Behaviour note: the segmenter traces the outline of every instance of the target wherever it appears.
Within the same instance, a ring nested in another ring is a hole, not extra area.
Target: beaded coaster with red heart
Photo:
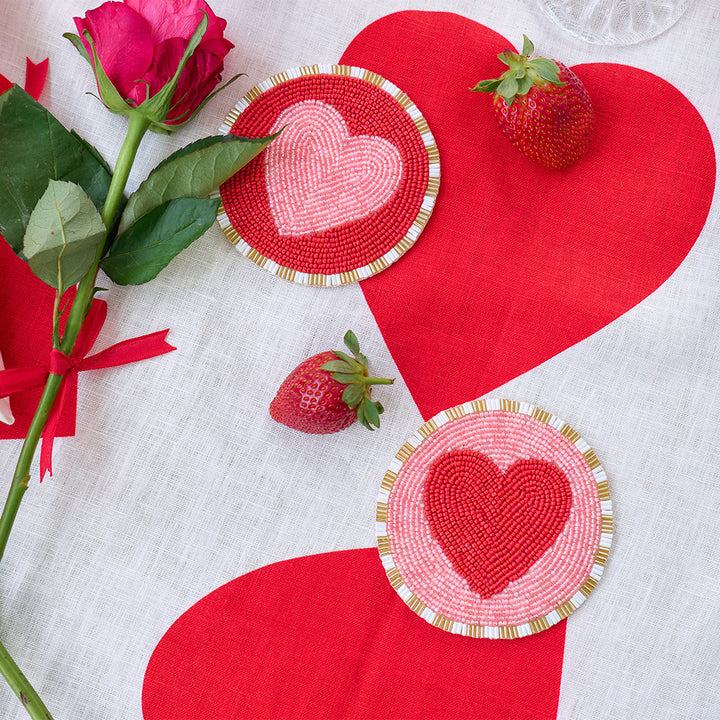
[[[388,267],[411,247],[429,219],[439,187],[439,162],[435,141],[419,111],[402,91],[376,74],[358,68],[335,65],[302,67],[271,77],[246,94],[226,118],[219,132],[255,138],[283,130],[267,149],[220,188],[222,203],[218,218],[221,227],[240,252],[268,271],[299,284],[335,286],[367,278]]]
[[[602,574],[612,538],[613,522],[607,477],[594,452],[573,428],[549,413],[529,404],[496,399],[478,400],[441,412],[422,426],[403,446],[385,475],[378,498],[377,519],[378,546],[385,570],[396,591],[415,612],[438,627],[464,635],[489,638],[518,638],[544,630],[573,612],[589,595]]]

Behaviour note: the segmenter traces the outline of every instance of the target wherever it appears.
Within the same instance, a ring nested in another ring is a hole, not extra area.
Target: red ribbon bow
[[[72,354],[68,356],[54,348],[50,353],[48,367],[41,367],[8,369],[0,372],[0,398],[43,385],[50,374],[60,375],[65,377],[43,432],[40,462],[40,482],[44,477],[46,471],[52,475],[52,449],[58,425],[67,397],[67,376],[73,373],[122,365],[161,355],[176,349],[165,341],[168,329],[120,342],[93,355],[87,356],[99,334],[107,315],[107,303],[97,299],[92,305],[79,334]]]

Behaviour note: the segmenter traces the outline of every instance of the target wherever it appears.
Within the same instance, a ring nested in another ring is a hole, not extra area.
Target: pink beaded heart
[[[446,452],[435,460],[429,469],[424,488],[424,505],[431,531],[456,570],[481,597],[487,598],[501,591],[528,571],[554,543],[568,519],[572,502],[572,492],[566,475],[554,464],[540,459],[519,459],[503,473],[493,461],[483,454],[470,449]]]
[[[283,131],[265,152],[265,170],[269,205],[280,235],[301,235],[320,232],[339,225],[364,218],[380,208],[392,197],[399,185],[403,170],[400,152],[393,144],[383,138],[367,135],[352,136],[341,114],[333,107],[319,100],[307,100],[289,107],[279,115],[272,131]]]

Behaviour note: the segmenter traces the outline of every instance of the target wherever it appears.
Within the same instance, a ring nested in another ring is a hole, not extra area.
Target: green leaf
[[[80,281],[94,263],[98,246],[104,239],[106,230],[100,215],[92,201],[79,185],[70,182],[51,180],[46,190],[31,213],[24,239],[23,251],[33,273],[44,282],[58,290],[61,294],[69,287]]]
[[[112,177],[112,170],[108,164],[95,147],[93,146],[73,130],[69,131],[73,137],[91,156],[95,158],[99,165],[106,170],[108,176]],[[114,225],[118,222],[128,199],[123,195],[118,202],[118,207],[115,213],[113,220],[110,224],[108,229],[112,229]],[[103,210],[99,205],[98,210]],[[113,232],[110,237],[114,236]]]
[[[320,369],[330,372],[349,373],[353,372],[353,367],[343,360],[332,360],[334,361],[329,361],[322,365]]]
[[[351,357],[345,353],[337,350],[331,351],[339,358],[347,363],[353,371],[362,372],[362,367],[360,363],[355,359]]]
[[[139,218],[167,201],[179,198],[204,198],[236,173],[268,145],[278,134],[262,138],[252,139],[224,136],[204,139],[201,145],[175,153],[174,159],[167,160],[156,167],[130,198],[121,219],[119,231],[124,232]]]
[[[356,411],[357,417],[360,423],[369,430],[374,430],[373,424],[377,427],[379,427],[379,418],[377,418],[377,423],[372,422],[376,419],[377,409],[376,404],[372,403],[367,397],[357,406]]]
[[[356,408],[356,414],[359,422],[365,427],[371,430],[373,430],[372,426],[369,425],[366,418],[363,403],[360,403]]]
[[[92,61],[80,37],[72,33],[68,32],[63,34],[63,37],[70,41],[74,46],[80,55],[92,66]]]
[[[527,57],[528,57],[532,54],[534,50],[534,46],[533,44],[526,35],[523,35],[523,45],[522,54]]]
[[[165,158],[154,168],[152,172],[156,172],[165,166],[178,160],[185,156],[213,146],[219,143],[232,143],[240,139],[253,141],[248,138],[242,138],[232,135],[218,135],[205,137],[194,141],[170,154]]]
[[[521,96],[527,94],[534,84],[532,77],[528,75],[526,75],[518,81],[518,88],[516,94]]]
[[[508,75],[501,82],[497,89],[497,93],[505,99],[512,98],[517,94],[518,84],[514,75]]]
[[[110,176],[112,175],[112,170],[106,160],[104,159],[96,148],[83,138],[74,130],[70,130],[70,134],[76,141],[79,144],[85,149]]]
[[[357,373],[345,372],[334,372],[331,377],[337,382],[343,384],[359,383],[360,377]]]
[[[101,263],[101,267],[114,282],[123,285],[138,285],[153,279],[178,254],[206,231],[215,221],[220,199],[178,198],[164,203],[139,219],[130,229],[118,236],[108,255]]]
[[[533,68],[540,77],[556,85],[563,85],[564,83],[559,80],[558,73],[559,69],[556,63],[552,60],[545,58],[537,58],[529,61],[529,66]]]
[[[181,116],[173,119],[172,128],[173,130],[184,126],[193,120],[193,119],[213,97],[225,89],[239,78],[245,75],[243,72],[235,75],[222,85],[209,94],[184,120],[180,121]]]
[[[359,342],[356,336],[352,331],[353,330],[348,330],[344,337],[344,343],[353,354],[357,355],[360,350],[359,346]]]
[[[342,399],[350,408],[355,408],[362,400],[364,396],[364,390],[361,384],[357,384],[348,385],[343,392]]]
[[[472,91],[476,91],[490,93],[495,92],[495,91],[501,83],[501,79],[490,79],[481,81],[473,88],[471,88]]]
[[[49,179],[73,182],[81,186],[92,200],[97,209],[101,209],[110,184],[111,174],[104,163],[99,161],[97,151],[65,128],[41,105],[22,89],[14,86],[0,97],[0,231],[16,253],[22,254],[23,237],[33,209],[47,188]]]
[[[363,401],[364,409],[365,414],[369,422],[377,427],[381,426],[380,425],[379,412],[376,405],[369,397],[365,397]]]

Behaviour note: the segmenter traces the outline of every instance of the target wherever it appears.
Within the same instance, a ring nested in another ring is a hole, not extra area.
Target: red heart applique
[[[267,565],[227,583],[198,601],[168,629],[149,660],[142,693],[142,711],[144,720],[460,720],[554,720],[557,707],[565,623],[559,623],[540,634],[509,641],[494,641],[459,636],[436,628],[411,611],[388,582],[376,547],[312,555]]]
[[[575,165],[563,171],[546,170],[521,154],[505,139],[494,118],[491,96],[468,91],[481,79],[497,76],[502,67],[496,55],[512,45],[505,38],[472,20],[442,12],[402,12],[383,17],[358,34],[341,58],[342,63],[372,70],[401,88],[417,104],[437,142],[441,168],[440,190],[432,217],[410,252],[388,269],[361,283],[363,291],[401,374],[425,419],[446,408],[482,396],[601,329],[653,292],[675,271],[701,232],[714,195],[715,155],[711,137],[699,113],[679,90],[655,74],[621,64],[591,63],[572,67],[591,95],[596,113],[595,134],[587,154]]]
[[[568,519],[572,502],[572,492],[566,476],[555,464],[539,459],[520,459],[503,473],[494,462],[482,453],[467,449],[445,452],[430,467],[424,487],[424,507],[432,533],[455,568],[484,599],[503,590],[511,582],[521,577],[554,543]]]
[[[290,106],[278,116],[272,132],[283,131],[264,153],[265,170],[269,205],[279,232],[284,235],[299,235],[320,232],[345,223],[362,219],[385,204],[390,199],[400,183],[403,167],[399,149],[383,138],[365,135],[351,135],[341,114],[332,106],[318,100],[310,100]],[[299,153],[296,148],[304,148],[305,152]]]

